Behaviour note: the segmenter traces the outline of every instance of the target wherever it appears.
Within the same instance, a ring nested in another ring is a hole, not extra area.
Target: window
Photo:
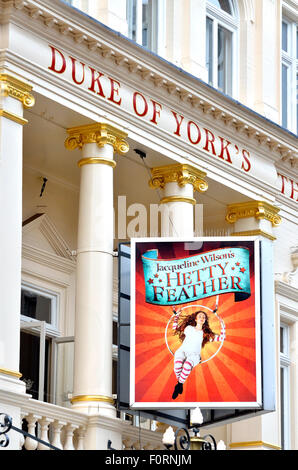
[[[289,340],[289,325],[281,323],[280,328],[280,403],[281,425],[281,444],[283,449],[290,449],[290,367],[291,363],[289,353],[290,355]]]
[[[232,96],[236,96],[236,83],[237,61],[236,46],[237,42],[236,38],[238,26],[237,13],[233,2],[228,0],[208,0],[206,10],[206,65],[208,72],[208,83],[226,94]]]
[[[21,309],[20,313],[21,317],[20,354],[20,371],[22,374],[22,379],[25,383],[27,392],[32,395],[32,397],[41,401],[50,401],[51,389],[50,377],[51,373],[50,368],[52,348],[52,338],[58,334],[57,327],[58,308],[57,295],[53,293],[35,287],[28,284],[23,284],[21,291]]]
[[[158,24],[163,14],[161,9],[164,2],[158,2],[158,0],[127,0],[127,11],[128,33],[129,38],[148,49],[160,54],[162,39],[159,35]]]
[[[286,17],[284,17],[282,23],[282,33],[281,44],[282,54],[281,77],[282,88],[281,93],[281,122],[282,126],[297,134],[298,132],[298,75],[298,31],[297,24]]]

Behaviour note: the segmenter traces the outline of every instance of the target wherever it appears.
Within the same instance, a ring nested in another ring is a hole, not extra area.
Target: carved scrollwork
[[[77,148],[82,149],[85,144],[92,143],[96,143],[100,148],[108,144],[113,146],[114,152],[124,154],[128,152],[129,146],[126,140],[127,134],[107,124],[101,123],[100,123],[68,129],[69,136],[65,139],[65,147],[69,150],[74,150]]]
[[[202,192],[206,191],[208,188],[208,183],[203,179],[207,174],[203,172],[186,164],[174,164],[165,166],[153,168],[151,171],[152,177],[149,182],[149,186],[154,189],[159,188],[163,189],[166,184],[173,182],[177,182],[181,188],[187,184],[191,184],[195,191]]]

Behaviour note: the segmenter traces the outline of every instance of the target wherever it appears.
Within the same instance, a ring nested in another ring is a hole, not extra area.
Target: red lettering
[[[145,98],[141,93],[137,92],[135,92],[133,96],[133,107],[135,112],[138,116],[142,117],[146,115],[148,111],[148,104]],[[143,102],[144,108],[143,112],[139,112],[137,109],[137,98],[138,96],[142,98]]]
[[[219,137],[219,138],[221,142],[221,154],[220,152],[219,158],[221,158],[224,160],[230,163],[232,163],[232,162],[228,147],[232,143],[226,140],[221,137]],[[224,155],[226,154],[227,159],[225,160]]]
[[[180,276],[180,272],[178,271],[172,275],[174,276],[172,277],[171,278],[171,273],[166,273],[167,277],[167,287],[171,287],[171,281],[178,283],[175,285],[179,286],[183,285],[182,284]]]
[[[161,300],[157,297],[159,296],[163,297],[163,295],[164,287],[158,286],[153,286],[154,294],[154,299],[152,300],[157,301]],[[159,292],[158,290],[159,288]]]
[[[109,98],[107,99],[118,105],[121,105],[122,99],[119,95],[119,89],[121,85],[120,84],[118,81],[113,79],[109,77],[109,78],[111,85],[111,93]],[[117,102],[116,98],[117,96],[119,99]]]
[[[207,129],[204,129],[206,134],[206,143],[204,149],[205,150],[209,152],[210,152],[209,147],[209,143],[211,144],[212,150],[213,155],[216,156],[216,153],[214,145],[215,137],[213,133]]]
[[[47,68],[57,73],[62,74],[66,69],[66,60],[63,54],[57,49],[50,45],[49,47],[51,48],[52,52],[52,62],[50,67]],[[58,52],[58,55],[59,53],[62,60],[62,62],[60,70],[57,70],[56,67],[56,52]]]
[[[77,60],[70,56],[70,58],[72,62],[72,78],[74,82],[78,85],[80,85],[84,82],[85,74],[85,64],[81,62],[83,72],[82,73],[82,79],[79,83],[76,78],[76,64]]]
[[[249,159],[250,157],[250,153],[248,151],[244,150],[242,152],[242,156],[244,160],[243,162],[242,160],[241,170],[242,168],[245,172],[249,172],[251,168],[251,164]]]
[[[298,184],[292,180],[290,180],[292,189],[290,198],[293,199],[294,199],[294,193],[297,192],[298,192],[298,188],[297,186],[297,190],[295,187],[294,189],[294,185],[298,186]],[[298,198],[295,200],[298,201]]]
[[[285,194],[285,180],[288,181],[288,178],[285,176],[281,174],[277,173],[277,175],[281,177],[282,181],[282,188],[281,190],[282,194]]]
[[[187,125],[187,132],[188,138],[191,143],[195,145],[199,143],[201,139],[201,133],[200,129],[196,123],[192,121],[189,121]],[[191,133],[191,125],[194,125],[197,131],[197,138],[196,140],[192,140]]]
[[[180,131],[181,125],[184,118],[181,114],[180,117],[180,122],[178,119],[177,113],[173,111],[171,111],[175,118],[177,127],[175,132],[173,133],[176,135],[181,136]]]
[[[232,289],[236,289],[235,284],[239,290],[243,290],[243,288],[238,284],[241,282],[241,278],[240,278],[236,276],[231,276],[232,284]],[[236,278],[237,280],[237,281],[235,280]]]
[[[160,113],[162,109],[161,103],[160,105],[159,103],[152,100],[151,101],[153,105],[153,116],[150,122],[154,122],[152,123],[157,124],[156,118],[157,116],[160,117]],[[159,109],[156,108],[158,107]]]
[[[87,89],[105,98],[105,93],[104,95],[103,89],[101,84],[100,79],[103,75],[103,74],[99,72],[96,72],[93,68],[89,66],[89,67],[91,71],[91,84],[89,88]],[[96,93],[95,87],[96,83],[97,84],[98,90]],[[97,77],[95,77],[95,74],[97,73]]]

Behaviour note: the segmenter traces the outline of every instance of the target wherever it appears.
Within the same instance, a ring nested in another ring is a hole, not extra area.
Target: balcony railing
[[[86,437],[90,428],[96,426],[102,430],[107,430],[107,436],[105,449],[108,449],[109,431],[120,433],[122,441],[122,450],[137,450],[141,449],[152,450],[164,449],[161,440],[163,435],[159,432],[134,426],[131,422],[123,420],[119,418],[110,418],[98,415],[88,415],[80,413],[71,409],[58,406],[33,399],[30,396],[13,393],[0,392],[1,413],[6,413],[5,404],[20,408],[23,427],[26,433],[39,438],[43,443],[39,442],[27,435],[20,434],[19,449],[34,450],[50,450],[44,443],[48,443],[58,449],[65,450],[88,450],[88,445],[86,442]],[[12,428],[9,433],[15,432]],[[114,447],[111,441],[111,447]]]

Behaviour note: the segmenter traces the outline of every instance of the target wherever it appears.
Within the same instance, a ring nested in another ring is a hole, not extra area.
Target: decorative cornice
[[[2,96],[9,96],[14,98],[22,102],[24,108],[29,108],[33,107],[35,103],[35,99],[31,93],[32,86],[13,76],[7,73],[0,73],[0,92]]]
[[[254,217],[259,220],[261,219],[265,219],[270,221],[273,227],[276,227],[280,225],[282,220],[278,213],[280,209],[275,207],[268,203],[263,201],[251,201],[247,202],[228,205],[227,213],[226,217],[226,221],[232,224],[236,222],[239,218],[249,218]]]
[[[192,184],[195,191],[201,192],[205,192],[208,188],[208,183],[203,179],[206,177],[206,173],[191,166],[186,164],[172,164],[174,165],[169,165],[158,167],[151,169],[152,178],[149,182],[149,186],[154,189],[159,188],[164,189],[165,184],[172,182],[177,182],[181,188],[187,184]]]
[[[69,135],[65,141],[65,147],[69,150],[73,150],[77,148],[82,149],[83,146],[88,143],[96,143],[100,148],[107,144],[112,145],[115,152],[122,154],[128,153],[129,146],[126,140],[127,135],[128,134],[106,123],[97,123],[94,124],[70,128],[67,131]]]

